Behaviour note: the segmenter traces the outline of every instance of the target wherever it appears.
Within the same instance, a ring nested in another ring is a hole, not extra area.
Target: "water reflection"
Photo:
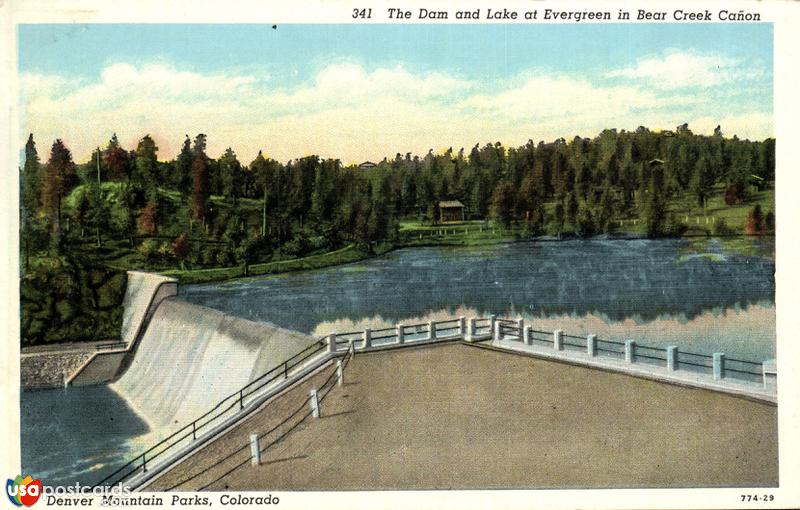
[[[417,319],[435,313],[458,315],[465,309],[477,315],[492,313],[561,321],[574,320],[577,332],[596,318],[602,323],[591,324],[599,334],[612,326],[614,335],[647,334],[666,328],[682,331],[682,337],[747,338],[754,330],[774,351],[774,263],[767,259],[717,252],[712,256],[685,256],[680,253],[681,240],[660,240],[610,241],[526,242],[475,249],[451,248],[403,249],[383,257],[351,265],[317,271],[184,287],[180,292],[186,300],[254,320],[269,321],[281,326],[310,333],[318,331],[319,325],[343,320],[355,324],[381,320],[388,324]],[[756,313],[751,320],[743,312],[755,304],[764,313]],[[668,325],[658,321],[668,317]]]

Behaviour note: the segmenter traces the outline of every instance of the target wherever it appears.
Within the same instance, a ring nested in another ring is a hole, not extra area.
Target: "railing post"
[[[525,345],[533,345],[533,330],[532,326],[525,326],[524,329],[523,336],[523,340]]]
[[[284,371],[284,378],[287,379],[288,379],[288,361],[283,363]]]
[[[400,324],[396,325],[397,344],[404,344],[405,339],[404,338],[404,325]]]
[[[460,316],[458,320],[459,328],[459,334],[462,338],[463,339],[465,338],[467,333],[466,328],[466,319],[464,316]]]
[[[497,319],[496,315],[491,315],[488,317],[489,321],[489,331],[492,336],[495,334]]]
[[[260,465],[260,442],[258,434],[250,434],[251,465],[256,466]]]
[[[493,339],[496,341],[500,341],[502,338],[502,322],[498,321],[494,320],[496,321],[493,321]]]
[[[625,361],[628,363],[634,363],[635,359],[635,340],[626,340],[624,349],[625,357]]]
[[[725,375],[725,357],[724,353],[713,353],[713,380],[719,380],[724,379]]]
[[[143,453],[142,456],[142,469],[145,474],[147,472],[146,459],[146,454]]]
[[[555,330],[553,333],[553,348],[559,351],[563,350],[563,330]]]
[[[666,356],[667,370],[674,371],[678,369],[678,346],[668,346],[666,349]]]
[[[240,390],[239,393],[239,398],[240,410],[243,409],[243,390]]]
[[[521,342],[523,339],[525,326],[524,325],[524,319],[521,318],[516,320],[516,325],[518,332],[518,338]]]
[[[429,327],[429,334],[428,339],[430,340],[434,340],[437,338],[436,333],[436,322],[434,321],[429,321],[428,325]]]
[[[311,399],[309,400],[312,412],[312,416],[315,418],[320,418],[320,411],[319,404],[318,393],[316,389],[312,389],[309,394]]]
[[[594,334],[589,334],[587,337],[587,355],[591,357],[597,356],[597,336]]]
[[[777,390],[777,366],[776,362],[773,358],[772,360],[767,360],[762,363],[762,376],[764,389],[773,391]]]
[[[475,317],[471,317],[468,321],[466,339],[471,342],[474,341],[474,337],[476,336],[476,323],[477,319]]]
[[[192,422],[192,434],[193,440],[196,440],[196,421]]]
[[[372,332],[370,328],[365,328],[363,334],[363,347],[361,348],[365,349],[370,348],[372,345],[372,338],[371,336]]]
[[[342,360],[340,359],[338,360],[337,361],[337,386],[342,386],[343,382],[343,369]]]
[[[337,335],[335,332],[331,332],[327,338],[328,346],[328,353],[332,354],[336,353],[337,349],[336,341]]]

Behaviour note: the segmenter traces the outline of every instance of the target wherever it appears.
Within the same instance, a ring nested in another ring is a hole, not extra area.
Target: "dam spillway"
[[[219,311],[171,297],[166,299],[158,306],[141,338],[130,366],[111,388],[128,402],[131,407],[155,429],[190,421],[205,412],[216,403],[315,341],[312,337],[261,322],[256,322],[232,316]]]

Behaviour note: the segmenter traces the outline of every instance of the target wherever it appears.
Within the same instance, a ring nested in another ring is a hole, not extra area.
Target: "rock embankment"
[[[23,390],[63,387],[65,378],[70,376],[78,370],[93,354],[94,350],[71,350],[68,351],[24,353],[21,357],[21,385]]]

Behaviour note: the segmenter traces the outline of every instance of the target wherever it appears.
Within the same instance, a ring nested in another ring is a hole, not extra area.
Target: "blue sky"
[[[410,151],[417,152],[498,140],[508,144],[559,137],[592,136],[604,127],[634,129],[641,124],[656,128],[671,128],[685,121],[702,133],[722,123],[723,131],[757,139],[772,135],[772,26],[768,24],[735,24],[305,25],[193,25],[44,25],[18,26],[23,133],[32,131],[42,144],[57,136],[68,142],[79,160],[116,130],[123,143],[133,144],[147,132],[157,137],[163,158],[173,157],[185,133],[207,132],[210,150],[220,152],[230,145],[247,160],[261,148],[281,160],[313,153],[355,161]]]

